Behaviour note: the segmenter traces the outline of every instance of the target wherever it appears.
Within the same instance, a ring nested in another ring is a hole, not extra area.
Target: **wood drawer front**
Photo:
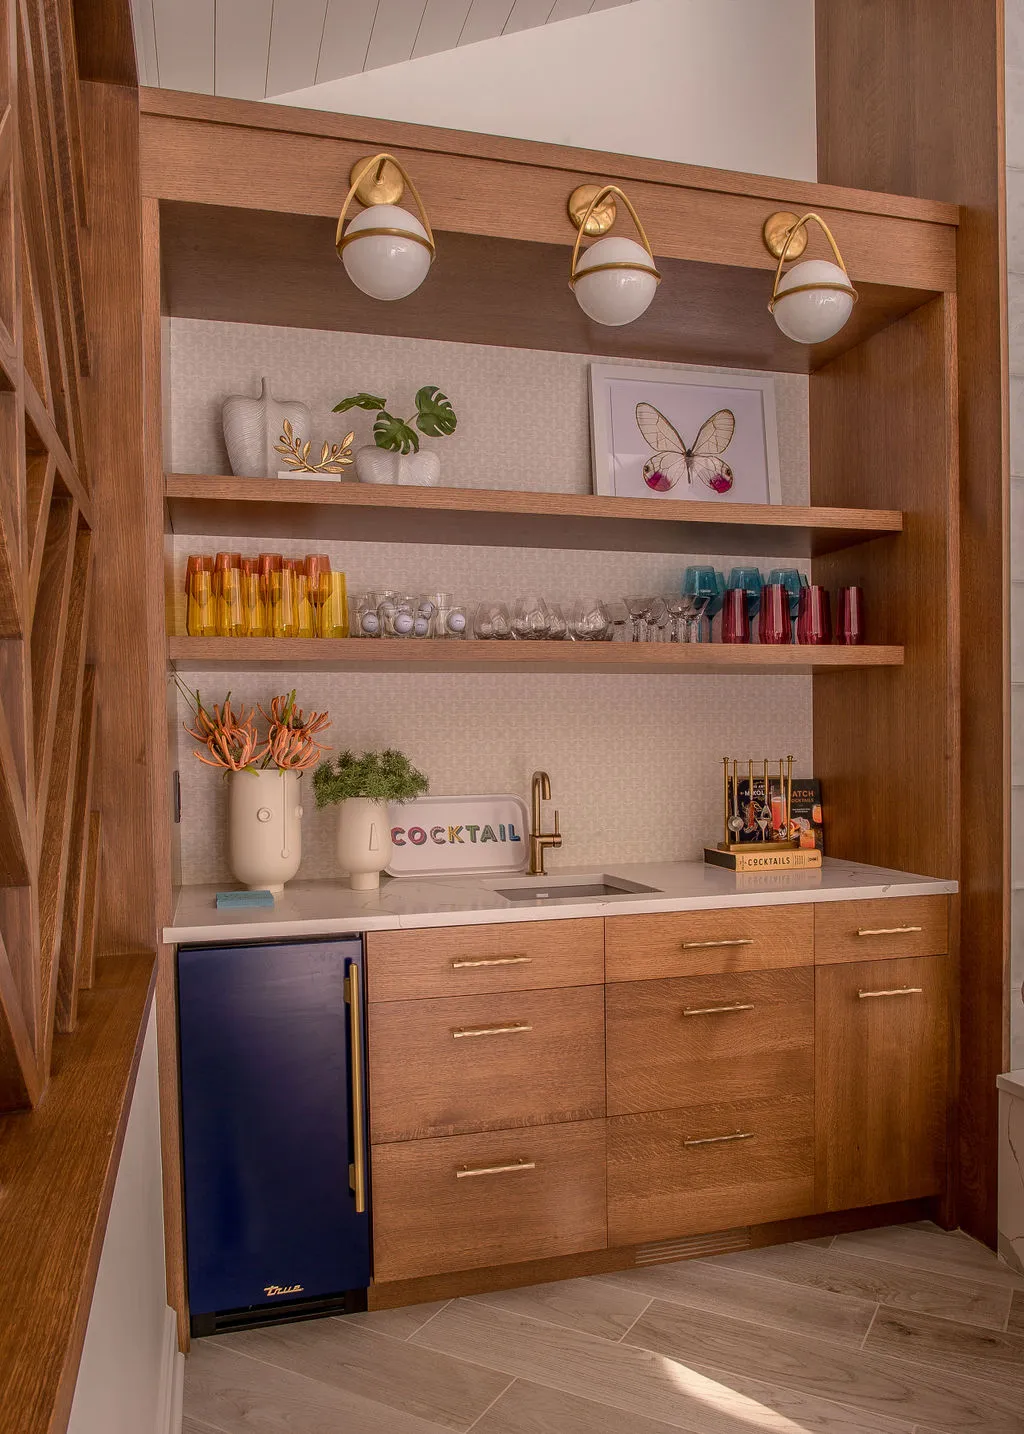
[[[816,971],[816,1128],[818,1209],[836,1210],[911,1199],[941,1193],[945,1183],[949,1051],[948,960],[942,956],[831,965]]]
[[[373,1143],[430,1137],[604,1116],[605,1092],[604,992],[600,985],[562,989],[416,1001],[374,1003],[369,1010],[370,1126]]]
[[[606,1000],[608,1114],[617,1115],[767,1096],[812,1095],[814,1072],[814,972],[811,966],[791,969],[611,984]]]
[[[598,984],[604,982],[604,923],[599,917],[572,920],[512,923],[371,933],[367,935],[367,974],[368,998],[371,1002]]]
[[[608,1122],[608,1237],[611,1248],[802,1216],[812,1212],[814,1195],[813,1106],[810,1098],[709,1104],[681,1110],[610,1118]],[[683,1143],[738,1135],[752,1137],[692,1145]]]
[[[606,1247],[605,1121],[596,1120],[516,1131],[507,1131],[373,1146],[372,1154],[374,1277],[380,1282],[550,1257]],[[493,1173],[457,1175],[461,1170]]]
[[[865,901],[841,901],[816,904],[814,908],[814,964],[828,964],[850,961],[859,962],[890,958],[942,955],[948,951],[948,896],[938,895],[913,898],[887,898]]]
[[[812,907],[802,906],[741,908],[608,918],[606,922],[606,969],[609,982],[703,975],[813,964],[813,932]]]

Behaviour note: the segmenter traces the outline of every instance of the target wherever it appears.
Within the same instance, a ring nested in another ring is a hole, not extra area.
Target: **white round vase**
[[[409,486],[436,486],[440,479],[440,456],[434,451],[421,451],[417,453],[402,454],[370,445],[359,449],[355,456],[356,475],[360,482],[369,484]]]
[[[310,409],[300,401],[275,399],[272,395],[269,378],[263,377],[261,384],[261,394],[256,398],[239,395],[227,397],[222,408],[223,432],[232,473],[237,476],[274,477],[284,465],[282,457],[273,450],[281,438],[285,418],[291,423],[294,435],[304,440],[311,438]]]
[[[378,888],[380,872],[390,863],[392,852],[388,803],[365,798],[351,798],[340,802],[338,818],[337,851],[339,866],[350,874],[350,883],[353,890],[371,890]]]
[[[301,773],[275,769],[235,772],[229,774],[229,860],[235,879],[251,890],[265,889],[277,894],[297,872],[301,861],[302,813],[300,785]]]

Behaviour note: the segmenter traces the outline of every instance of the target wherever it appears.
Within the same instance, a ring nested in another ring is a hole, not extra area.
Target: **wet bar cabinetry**
[[[375,1300],[428,1297],[429,1279],[463,1272],[465,1290],[515,1280],[520,1264],[575,1256],[580,1272],[644,1260],[644,1252],[699,1236],[710,1250],[752,1241],[751,1231],[825,1214],[942,1196],[945,1187],[950,985],[948,970],[949,897],[943,895],[368,934],[371,1164],[374,1195]]]
[[[408,644],[153,638],[149,678],[155,791],[167,793],[167,820],[156,822],[157,927],[169,927],[176,839],[165,704],[169,671],[264,670],[283,683],[317,663],[336,671],[413,672],[654,673],[685,697],[690,674],[807,673],[813,692],[813,769],[828,794],[831,855],[954,881],[960,877],[960,822],[919,819],[922,779],[933,811],[960,811],[960,594],[957,363],[958,208],[946,203],[243,101],[143,90],[140,133],[146,368],[143,402],[148,527],[148,631],[158,634],[179,584],[169,558],[175,535],[342,540],[648,553],[773,554],[809,558],[813,582],[862,585],[873,626],[866,648],[589,650],[586,644]],[[560,1261],[622,1261],[620,1252],[704,1233],[904,1197],[925,1183],[937,1217],[952,1223],[959,1170],[944,1136],[950,1053],[959,1038],[959,909],[951,900],[942,951],[871,946],[864,963],[920,962],[939,982],[900,975],[921,994],[859,999],[876,976],[828,959],[809,907],[767,908],[723,912],[370,934],[370,1016],[378,1124],[374,1147],[377,1278],[397,1303],[410,1280],[476,1279],[500,1266],[543,1275]],[[164,343],[167,317],[308,328],[808,375],[810,489],[806,506],[653,505],[579,493],[387,489],[167,472]],[[387,149],[413,174],[437,237],[438,259],[422,288],[398,304],[376,304],[348,283],[334,252],[334,229],[354,161]],[[642,215],[664,282],[638,322],[614,330],[590,324],[565,288],[574,233],[564,208],[570,191],[585,182],[619,183]],[[761,239],[764,219],[777,210],[820,213],[836,236],[860,298],[846,327],[824,346],[793,344],[767,311],[774,264]],[[173,948],[166,944],[158,960],[166,1221],[172,1291],[183,1317]],[[902,1015],[937,999],[949,1024],[912,1023],[913,1038],[928,1044],[912,1086],[888,1105],[866,1095],[864,1083],[897,1071]],[[941,1113],[914,1133],[932,1154],[901,1169],[889,1143],[922,1103]],[[698,943],[715,933],[751,945],[678,949],[690,921]],[[669,1053],[673,1010],[700,1060]],[[452,967],[479,940],[479,957],[522,956],[516,964]],[[821,1044],[846,1023],[851,1033],[823,1063]],[[454,1030],[514,1026],[514,1031],[453,1037]],[[753,1007],[684,1017],[682,1009]],[[681,1204],[671,1192],[681,1178],[691,1193]],[[864,1184],[865,1149],[877,1176]]]

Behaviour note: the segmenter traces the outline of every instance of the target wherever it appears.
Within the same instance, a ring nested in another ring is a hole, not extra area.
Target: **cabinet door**
[[[946,957],[917,957],[820,966],[815,971],[816,1037],[816,1204],[821,1210],[838,1210],[938,1194],[944,1187],[948,1048],[947,965]]]

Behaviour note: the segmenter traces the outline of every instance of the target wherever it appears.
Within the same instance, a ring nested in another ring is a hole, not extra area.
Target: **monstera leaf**
[[[404,454],[419,450],[419,436],[408,422],[383,410],[374,423],[374,439],[377,447],[383,449]]]
[[[457,418],[449,399],[435,386],[424,386],[415,394],[415,402],[417,410],[417,425],[421,431],[431,437],[446,436],[454,432],[457,425]]]
[[[385,399],[365,392],[361,392],[344,399],[331,410],[336,413],[343,412],[355,407],[366,410],[383,410],[387,404]]]

